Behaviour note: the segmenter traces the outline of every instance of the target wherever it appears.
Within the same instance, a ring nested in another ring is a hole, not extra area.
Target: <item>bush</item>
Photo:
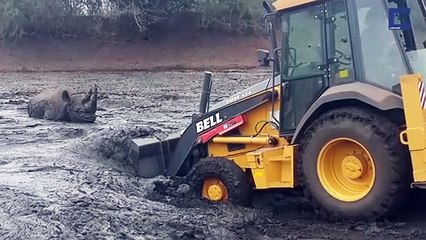
[[[199,18],[192,18],[199,28],[205,30],[216,30],[229,32],[248,33],[257,32],[261,25],[261,19],[263,12],[261,0],[61,0],[0,0],[0,39],[14,41],[31,36],[47,36],[58,38],[97,36],[122,36],[129,33],[144,33],[157,24],[173,20],[179,14],[192,13]]]
[[[23,37],[28,31],[28,27],[32,21],[33,14],[29,15],[27,14],[30,12],[31,8],[30,0],[18,0],[12,1],[4,0],[0,0],[0,33],[2,38],[9,39],[15,39]]]
[[[242,34],[244,33],[257,32],[261,24],[263,10],[261,6],[262,1],[258,0],[205,0],[197,5],[197,10],[202,14],[201,27],[204,29],[219,29],[225,31],[237,32]]]

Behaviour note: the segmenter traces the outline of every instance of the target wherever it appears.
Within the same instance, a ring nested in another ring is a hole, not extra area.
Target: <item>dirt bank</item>
[[[0,45],[0,72],[19,71],[99,71],[132,70],[197,69],[202,70],[206,68],[213,69],[242,69],[253,68],[257,66],[255,50],[259,48],[268,48],[268,40],[260,36],[238,36],[216,33],[182,32],[159,33],[154,41],[148,41],[140,37],[130,38],[126,40],[102,39],[76,40],[62,40],[40,39],[26,40],[15,45],[5,44]]]
[[[128,136],[142,136],[154,134],[160,137],[185,128],[190,121],[190,115],[197,110],[202,76],[202,72],[165,72],[151,73],[134,72],[130,73],[0,73],[0,176],[0,239],[209,239],[357,239],[424,239],[426,226],[424,202],[425,196],[416,196],[407,211],[401,212],[401,216],[393,222],[379,223],[328,223],[317,219],[297,192],[283,192],[281,201],[277,202],[266,194],[257,193],[253,202],[254,207],[246,208],[229,205],[211,205],[194,198],[182,179],[157,178],[148,180],[134,177],[133,170],[123,159]],[[95,81],[100,87],[100,99],[97,123],[93,124],[58,123],[28,118],[25,108],[30,97],[46,88],[64,84],[74,87],[79,91],[88,89]],[[268,76],[266,72],[230,72],[215,74],[212,97],[214,102]]]

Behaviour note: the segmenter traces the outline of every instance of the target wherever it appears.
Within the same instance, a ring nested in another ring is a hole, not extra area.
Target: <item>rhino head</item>
[[[61,97],[66,103],[65,111],[68,116],[70,121],[73,122],[91,123],[95,122],[96,118],[97,103],[98,91],[97,86],[93,86],[90,90],[84,97],[74,94],[70,95],[69,91],[63,90]]]

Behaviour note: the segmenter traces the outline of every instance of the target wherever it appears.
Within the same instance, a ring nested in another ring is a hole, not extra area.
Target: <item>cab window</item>
[[[332,72],[333,75],[331,80],[335,83],[346,83],[355,79],[355,75],[354,71],[352,49],[350,36],[349,29],[349,23],[346,8],[345,1],[338,0],[328,2],[330,16],[333,18],[330,29],[329,58],[334,58],[338,62],[331,64],[331,68],[334,68]]]
[[[408,8],[411,10],[410,15],[411,29],[406,31],[412,32],[414,39],[414,45],[407,49],[407,55],[412,68],[415,73],[421,73],[426,78],[426,24],[425,19],[426,15],[424,7],[425,7],[424,2],[414,1],[407,1]]]
[[[324,59],[323,44],[321,39],[322,35],[322,21],[317,18],[317,14],[320,13],[317,6],[311,8],[292,12],[284,15],[282,24],[283,32],[286,35],[287,39],[284,38],[284,46],[286,58],[283,62],[283,73],[287,79],[291,79],[304,77],[322,73],[318,66],[322,64]]]
[[[406,69],[393,30],[389,30],[388,22],[387,9],[383,1],[373,0],[356,0],[359,30],[361,37],[361,51],[365,77],[365,81],[373,82],[385,88],[392,89],[399,84],[399,77],[406,73]]]

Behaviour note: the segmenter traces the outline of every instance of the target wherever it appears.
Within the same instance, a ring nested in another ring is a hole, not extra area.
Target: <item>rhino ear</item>
[[[63,91],[61,95],[62,99],[66,102],[70,102],[71,101],[68,91]]]

